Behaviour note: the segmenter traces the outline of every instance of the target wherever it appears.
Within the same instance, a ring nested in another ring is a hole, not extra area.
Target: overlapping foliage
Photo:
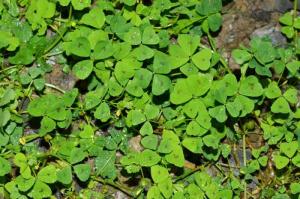
[[[297,36],[299,19],[293,11],[283,15],[280,21],[283,25],[282,32],[292,41],[283,47],[275,47],[268,38],[254,38],[248,48],[242,46],[232,52],[232,56],[241,69],[233,72],[216,48],[212,33],[216,35],[222,24],[222,0],[157,0],[153,1],[119,0],[112,1],[102,0],[92,2],[88,0],[12,0],[0,2],[0,47],[1,51],[0,90],[0,195],[6,198],[102,198],[113,193],[104,186],[120,190],[133,198],[229,198],[251,197],[268,198],[299,198],[300,137],[299,80],[299,40]],[[64,90],[57,85],[50,84],[45,77],[52,72],[55,67],[67,74],[74,74],[77,82],[73,88]],[[257,146],[245,145],[251,134],[257,134],[263,141]],[[264,173],[270,176],[260,178]],[[255,188],[250,185],[256,182]]]

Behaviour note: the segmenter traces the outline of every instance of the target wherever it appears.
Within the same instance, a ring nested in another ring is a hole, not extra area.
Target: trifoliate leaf
[[[82,80],[86,79],[91,73],[93,70],[93,62],[90,60],[83,60],[85,61],[81,61],[77,63],[73,66],[73,69],[72,69],[76,77]]]
[[[152,135],[154,134],[146,136],[141,140],[141,145],[142,143],[143,147],[147,149],[156,150],[157,148],[158,143],[158,139],[157,135]]]
[[[3,176],[7,174],[11,171],[11,164],[5,159],[1,157],[0,158],[0,176]]]
[[[184,156],[183,151],[181,147],[182,146],[176,145],[174,147],[173,145],[173,150],[169,155],[168,153],[165,157],[166,161],[178,167],[183,167],[184,163]]]
[[[159,182],[158,183],[158,187],[160,191],[165,198],[170,198],[172,196],[173,190],[173,185],[172,181],[170,177],[167,178]]]
[[[39,134],[43,135],[42,136],[54,130],[56,126],[56,125],[55,121],[50,118],[46,116],[44,117],[43,118],[41,122],[41,126]]]
[[[91,166],[88,164],[79,164],[74,166],[74,171],[76,175],[79,179],[80,181],[84,182],[88,180],[90,176],[91,170]]]
[[[142,36],[142,43],[144,44],[151,45],[158,44],[160,40],[159,36],[155,33],[155,31],[152,26],[147,26],[144,30]]]
[[[79,0],[81,1],[75,0],[71,0],[73,6],[75,10],[83,10],[85,8],[89,7],[91,4],[91,0]]]
[[[72,171],[70,166],[67,166],[63,168],[58,171],[57,172],[57,181],[62,183],[63,184],[67,185],[71,183],[72,181]]]
[[[279,155],[275,155],[274,158],[274,162],[277,169],[282,169],[288,165],[289,161],[289,159],[287,157]]]
[[[153,95],[161,95],[167,91],[170,87],[171,85],[171,81],[169,77],[164,75],[156,74],[153,77],[152,87],[152,91]]]
[[[203,145],[202,139],[200,138],[189,137],[185,138],[182,142],[182,145],[187,149],[193,153],[199,154],[203,153],[202,147]]]
[[[105,102],[104,102],[99,105],[94,113],[94,117],[100,120],[102,121],[100,122],[107,122],[111,116],[110,113],[110,109],[109,105]]]
[[[190,88],[187,82],[187,80],[183,79],[178,79],[170,96],[170,101],[174,104],[180,104],[184,103],[188,101],[192,98],[192,94],[189,88]]]
[[[240,64],[240,65],[250,60],[252,56],[247,50],[236,49],[232,51],[232,56],[236,63]]]
[[[161,157],[155,152],[148,149],[145,149],[144,151],[139,154],[139,158],[141,166],[149,167],[157,164],[161,159]]]
[[[51,165],[45,167],[40,170],[37,176],[37,179],[41,181],[50,184],[48,183],[52,183],[56,182],[57,178],[56,170],[55,166]]]
[[[279,88],[277,83],[273,81],[274,82],[271,82],[265,90],[265,94],[267,98],[272,99],[276,98],[281,96],[281,92],[280,88]]]
[[[178,43],[183,50],[184,50],[185,54],[187,54],[189,56],[193,55],[199,45],[200,41],[200,37],[198,35],[184,34],[180,34],[177,39]]]
[[[144,45],[140,45],[140,46],[136,48],[132,51],[131,55],[136,58],[136,59],[140,61],[144,61],[144,60],[152,58],[154,55],[154,51],[150,48]]]
[[[164,167],[157,165],[151,167],[151,176],[154,182],[157,183],[162,181],[169,177],[169,173],[168,170]]]
[[[293,141],[289,143],[281,143],[280,146],[280,151],[286,155],[287,157],[292,158],[298,149],[298,143],[297,141]]]
[[[80,22],[86,25],[88,25],[99,29],[104,25],[105,21],[105,15],[102,10],[102,9],[96,7],[91,10],[87,14],[83,15],[82,20],[81,18]]]
[[[227,119],[226,109],[224,105],[219,105],[221,106],[217,106],[209,109],[209,114],[219,122],[222,123],[226,121]]]
[[[34,185],[33,188],[28,195],[33,198],[49,198],[52,194],[51,188],[46,184],[45,183],[38,180],[37,180]]]
[[[297,95],[297,90],[293,88],[288,88],[290,89],[286,90],[284,94],[283,95],[283,96],[286,100],[292,104],[296,104],[298,101],[298,96],[297,98],[298,93]]]
[[[210,49],[202,49],[201,51],[192,56],[192,61],[200,70],[205,71],[209,69],[211,64],[210,62],[211,56],[212,58],[212,53]]]
[[[287,101],[284,97],[280,97],[276,99],[273,103],[271,107],[271,111],[274,113],[281,113],[285,114],[291,112],[290,107]]]
[[[245,79],[241,80],[240,86],[239,93],[245,96],[253,97],[257,97],[262,95],[263,93],[263,89],[260,83],[257,78],[257,77],[251,75],[251,76],[246,77]]]

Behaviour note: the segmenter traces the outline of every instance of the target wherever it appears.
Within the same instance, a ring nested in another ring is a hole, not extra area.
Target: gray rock
[[[286,45],[287,42],[286,37],[284,37],[280,31],[280,28],[273,24],[269,24],[269,25],[264,26],[255,30],[251,35],[250,37],[252,38],[257,37],[261,38],[266,36],[270,38],[273,44],[273,45],[278,46],[282,46]]]

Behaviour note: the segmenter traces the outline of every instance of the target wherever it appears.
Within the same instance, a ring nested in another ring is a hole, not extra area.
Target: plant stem
[[[298,4],[298,0],[294,0],[293,11],[293,25],[294,23],[294,22],[297,17]],[[298,46],[298,44],[297,46],[298,38],[298,34],[297,29],[294,34],[294,42],[296,50]]]
[[[245,168],[247,163],[246,152],[246,136],[244,131],[243,136],[243,165]],[[246,179],[244,179],[244,199],[247,199],[247,186]]]
[[[4,72],[11,69],[19,67],[17,66],[19,65],[15,65],[13,66],[12,66],[5,68],[1,70],[0,69],[0,73]]]
[[[112,181],[107,181],[101,178],[97,177],[92,177],[92,179],[102,184],[107,184],[121,191],[127,195],[134,198],[136,197],[135,191],[134,193],[132,190],[128,190],[128,188],[118,183],[116,183]]]
[[[45,86],[50,87],[48,88],[52,88],[64,94],[65,92],[65,91],[58,87],[52,84],[46,83],[45,82]]]

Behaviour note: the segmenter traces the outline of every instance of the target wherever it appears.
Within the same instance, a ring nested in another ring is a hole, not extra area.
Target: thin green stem
[[[118,183],[112,182],[114,181],[108,181],[107,179],[107,181],[101,178],[97,177],[92,177],[92,179],[102,184],[107,184],[121,191],[127,195],[131,197],[135,198],[137,194],[133,191],[126,187],[125,186]]]
[[[46,87],[52,88],[64,94],[66,92],[64,90],[52,84],[46,83],[45,84]]]
[[[5,68],[1,70],[0,69],[0,73],[5,72],[5,71],[13,69],[18,67],[18,65],[13,65],[15,66],[12,66]]]
[[[243,136],[243,164],[245,168],[247,165],[246,150],[246,136],[244,131]],[[244,179],[244,199],[247,199],[247,186],[246,179]]]
[[[294,22],[297,17],[298,4],[298,0],[294,0],[293,11],[293,24]],[[297,46],[298,40],[298,31],[296,30],[294,34],[294,41],[295,47],[297,50],[298,44]]]

